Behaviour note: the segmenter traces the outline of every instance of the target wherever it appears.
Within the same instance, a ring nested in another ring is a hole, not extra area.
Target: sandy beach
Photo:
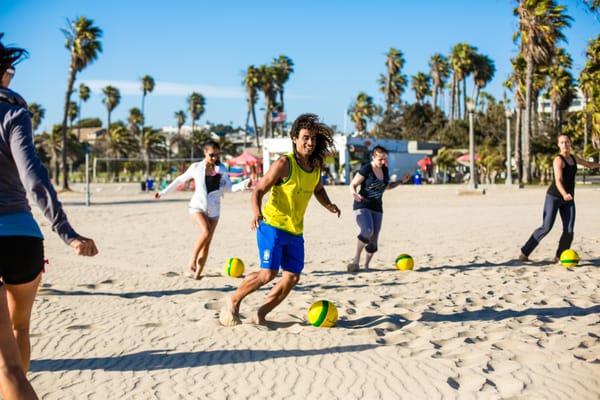
[[[52,231],[37,209],[33,210],[46,238],[46,257],[50,260],[33,310],[31,382],[42,399],[375,399],[508,398],[596,399],[600,398],[600,187],[578,187],[574,248],[583,261],[571,271],[551,262],[562,229],[560,219],[526,264],[516,261],[520,247],[541,222],[545,188],[510,189],[500,185],[488,188],[486,196],[457,196],[458,186],[402,186],[386,193],[380,248],[369,271],[351,275],[344,270],[354,253],[357,230],[347,187],[327,187],[330,196],[343,210],[339,220],[312,200],[305,221],[306,266],[299,284],[271,316],[268,328],[249,324],[245,318],[260,304],[269,285],[247,299],[241,309],[244,325],[226,329],[217,323],[222,300],[235,289],[241,280],[222,276],[224,262],[231,256],[243,258],[247,272],[258,269],[255,234],[250,229],[249,193],[227,194],[222,202],[222,214],[202,281],[190,280],[184,268],[198,231],[186,211],[190,193],[176,193],[158,202],[138,190],[138,184],[94,186],[93,207],[84,207],[82,193],[61,195],[71,222],[81,234],[95,238],[101,253],[91,260],[75,256]],[[322,298],[334,302],[340,315],[337,328],[314,328],[305,321],[309,305]],[[415,271],[397,272],[392,263],[399,253],[411,253],[417,265]]]

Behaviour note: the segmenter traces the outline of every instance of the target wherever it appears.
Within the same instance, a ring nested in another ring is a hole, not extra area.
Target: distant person
[[[575,219],[575,206],[574,197],[576,172],[578,163],[589,168],[600,168],[600,164],[590,162],[571,154],[571,141],[567,135],[559,135],[558,140],[558,146],[561,153],[553,160],[554,180],[548,189],[545,198],[543,214],[543,223],[531,236],[521,249],[519,261],[527,261],[530,255],[540,242],[549,232],[552,228],[558,212],[564,228],[555,254],[554,262],[558,262],[563,251],[570,248],[573,240]]]
[[[365,259],[364,268],[368,269],[373,256],[378,249],[378,240],[383,218],[383,204],[382,199],[384,191],[389,187],[393,187],[401,183],[399,182],[390,183],[390,179],[388,167],[388,150],[381,146],[375,146],[371,153],[371,162],[363,164],[350,183],[350,190],[354,199],[353,208],[359,230],[355,257],[347,266],[347,272],[355,272],[359,271],[360,256],[365,249]]]
[[[277,276],[279,269],[283,270],[282,277],[267,295],[263,304],[257,310],[252,319],[253,323],[264,324],[267,314],[283,301],[298,282],[304,266],[304,253],[303,222],[306,209],[313,194],[322,206],[339,217],[341,213],[339,209],[329,198],[321,180],[321,171],[324,167],[324,158],[334,150],[333,131],[319,120],[315,114],[302,114],[294,121],[290,133],[293,146],[293,151],[279,158],[258,182],[252,195],[251,203],[253,215],[251,229],[257,229],[257,240],[261,271],[250,274],[244,279],[234,294],[226,299],[226,304],[220,312],[220,323],[225,326],[240,325],[239,308],[244,298],[272,280]],[[265,207],[261,209],[263,196],[270,191],[270,196]]]
[[[36,395],[25,375],[30,363],[30,321],[32,307],[40,281],[44,265],[43,235],[31,212],[27,198],[28,193],[51,223],[52,230],[79,255],[94,256],[98,251],[93,240],[78,235],[70,225],[47,173],[35,150],[30,114],[23,98],[8,88],[15,73],[15,65],[27,55],[26,51],[20,48],[6,47],[0,42],[0,146],[0,337],[0,391],[4,399],[37,399]]]
[[[227,170],[219,163],[220,147],[217,142],[209,141],[203,146],[204,160],[192,163],[188,169],[174,180],[163,190],[155,194],[155,198],[159,199],[173,190],[179,185],[193,179],[195,186],[195,191],[189,203],[189,213],[200,228],[200,235],[196,240],[188,266],[192,272],[194,279],[201,279],[212,239],[219,220],[220,212],[220,203],[223,192],[228,191],[232,192],[245,190],[251,186],[251,179],[246,179],[234,186],[229,178]]]

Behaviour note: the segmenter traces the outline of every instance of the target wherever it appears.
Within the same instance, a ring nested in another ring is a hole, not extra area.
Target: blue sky
[[[105,32],[102,40],[104,49],[98,60],[78,75],[78,82],[87,82],[93,89],[92,98],[83,107],[83,116],[95,116],[106,120],[106,112],[101,102],[101,87],[112,84],[120,88],[123,96],[120,106],[115,110],[113,119],[126,119],[129,108],[140,105],[139,78],[148,73],[157,81],[156,90],[146,100],[146,123],[157,127],[174,124],[174,112],[186,108],[186,96],[195,89],[207,97],[207,110],[201,121],[244,124],[246,105],[241,83],[243,70],[249,65],[269,63],[280,54],[288,55],[295,63],[295,71],[286,87],[286,109],[291,119],[303,112],[316,112],[327,122],[343,128],[345,111],[359,91],[365,91],[383,104],[383,95],[378,91],[377,78],[384,70],[385,54],[391,46],[401,49],[407,61],[404,72],[410,76],[419,71],[428,72],[428,59],[435,52],[448,54],[452,46],[460,41],[469,43],[494,60],[497,68],[496,76],[486,90],[498,97],[502,96],[502,82],[510,72],[510,59],[517,52],[512,37],[517,25],[512,12],[515,2],[510,0],[389,0],[359,1],[351,0],[295,1],[188,1],[80,0],[74,1],[15,0],[1,2],[0,31],[5,32],[4,42],[27,48],[31,57],[19,65],[11,87],[31,102],[41,103],[47,110],[42,130],[61,120],[69,58],[60,29],[66,25],[66,19],[82,15],[92,19]],[[571,28],[565,31],[569,42],[565,46],[574,58],[574,72],[576,77],[583,66],[587,41],[600,33],[600,22],[577,0],[561,0],[574,20]],[[411,102],[414,97],[408,90],[403,99]]]

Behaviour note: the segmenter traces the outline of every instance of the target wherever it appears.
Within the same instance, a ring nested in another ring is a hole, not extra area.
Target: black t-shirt
[[[206,175],[205,178],[205,182],[207,193],[210,193],[214,191],[219,190],[220,186],[221,174],[217,174],[210,176],[212,175]]]
[[[362,165],[358,173],[365,178],[361,185],[359,193],[363,198],[364,200],[360,202],[354,201],[353,206],[353,210],[365,208],[378,212],[383,212],[382,203],[382,196],[389,183],[389,173],[388,168],[384,166],[382,169],[383,175],[383,180],[378,179],[372,169],[371,163],[367,163]]]
[[[569,165],[566,159],[561,155],[558,156],[563,160],[562,175],[562,180],[563,186],[567,193],[572,195],[574,198],[575,183],[575,179],[577,171],[577,162],[574,156],[571,154],[571,160],[573,163],[573,165]],[[562,199],[562,196],[556,185],[554,178],[551,184],[546,193]]]

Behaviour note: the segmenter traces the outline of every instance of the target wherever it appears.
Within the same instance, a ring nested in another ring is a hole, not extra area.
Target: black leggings
[[[40,273],[44,268],[44,255],[43,240],[37,237],[23,236],[0,236],[0,277],[3,283],[14,285],[23,284],[33,281]]]
[[[545,200],[543,215],[543,225],[536,229],[529,239],[521,249],[522,253],[526,256],[530,255],[540,242],[549,232],[552,228],[558,211],[560,215],[563,225],[563,230],[556,253],[556,257],[560,257],[561,253],[570,247],[573,240],[576,210],[574,201],[567,201],[549,194],[547,194]]]

